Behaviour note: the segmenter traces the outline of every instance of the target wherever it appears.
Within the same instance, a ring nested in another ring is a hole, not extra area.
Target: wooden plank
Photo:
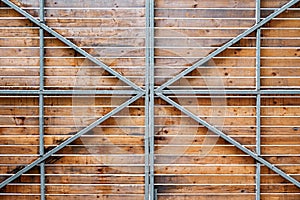
[[[288,127],[278,126],[274,128],[275,127],[266,127],[268,126],[264,127],[264,125],[262,129],[262,134],[265,135],[269,136],[276,135],[274,136],[279,135],[289,135],[291,136],[299,134],[300,130],[297,126]]]
[[[82,140],[86,144],[91,145],[95,145],[112,144],[116,145],[133,144],[141,144],[144,138],[137,135],[122,136],[98,135],[89,135],[81,137],[81,140],[76,140],[71,144],[82,144]],[[159,135],[155,138],[158,145],[165,145],[186,144],[179,142],[183,140],[188,141],[192,145],[200,145],[204,143],[208,139],[214,140],[214,138],[219,138],[214,135],[206,135],[202,136],[196,135],[197,133],[187,136],[176,134],[173,135],[161,134],[158,132]],[[38,145],[38,137],[30,135],[31,136],[20,136],[16,137],[8,136],[1,136],[0,141],[1,145]],[[262,137],[262,144],[267,145],[299,145],[300,141],[296,134],[293,139],[283,135],[284,136],[268,137]],[[67,139],[69,137],[63,136],[46,136],[45,143],[48,145],[58,144]],[[254,144],[256,139],[252,136],[231,136],[236,140],[245,145]],[[216,144],[220,145],[223,144],[229,144],[222,140],[217,140]],[[122,142],[119,138],[123,138]],[[167,128],[165,131],[169,131]]]
[[[266,29],[262,28],[262,36],[267,37],[279,37],[277,38],[284,37],[297,37],[297,34],[298,30],[294,29],[295,30],[287,29],[289,30],[277,28],[275,29]]]
[[[255,8],[255,2],[241,1],[235,2],[237,1],[231,0],[219,0],[212,2],[208,0],[202,1],[200,3],[196,1],[196,2],[192,0],[182,0],[175,2],[171,0],[159,0],[156,4],[157,7],[166,8]],[[271,0],[269,1],[263,1],[262,3],[262,7],[269,8],[276,8],[280,7],[288,2],[288,0]]]
[[[155,20],[155,22],[157,27],[187,27],[216,28],[220,28],[218,27],[225,28],[239,27],[242,28],[250,28],[255,23],[253,19],[242,19],[238,18],[232,19],[225,19],[221,18],[213,19],[214,18],[206,19],[201,19],[203,18],[196,19],[192,18],[187,20],[188,19],[181,19],[183,18],[175,19],[168,18],[162,19],[159,18]],[[274,23],[271,25],[276,25],[279,23]]]
[[[46,173],[48,174],[52,174],[56,175],[61,174],[93,174],[128,174],[129,171],[130,173],[131,174],[137,174],[144,175],[144,166],[118,166],[100,165],[96,166],[82,165],[70,165],[66,166],[60,165],[47,164],[46,169]],[[10,174],[13,172],[12,171],[16,170],[16,166],[0,166],[0,170],[1,174]],[[34,168],[27,173],[28,174],[39,174],[38,168]]]
[[[177,175],[182,174],[200,174],[204,175],[209,174],[233,174],[254,175],[255,173],[255,165],[251,166],[198,166],[176,166],[168,165],[170,166],[165,166],[157,167],[156,171],[155,171],[157,175],[164,174],[168,174],[172,175],[177,174]],[[284,170],[286,173],[297,174],[299,171],[299,169],[295,169],[295,166],[280,166],[280,169]],[[274,174],[274,172],[266,167],[262,167],[262,174]]]
[[[15,18],[17,19],[11,18],[6,19],[0,18],[0,27],[33,27],[36,25],[25,18],[23,17],[19,17],[21,18]]]
[[[88,38],[82,37],[84,38],[77,38],[72,40],[73,42],[81,47],[139,47],[139,48],[144,46],[144,39],[142,38],[105,38],[98,37],[92,38]],[[0,43],[4,45],[2,46],[9,47],[38,47],[39,45],[39,39],[34,37],[28,38],[0,38]],[[56,39],[52,38],[45,38],[45,45],[49,47],[67,47],[63,43]]]
[[[299,125],[299,118],[296,116],[292,117],[287,117],[283,118],[286,120],[282,120],[282,118],[272,117],[266,117],[262,118],[262,122],[260,122],[264,125],[275,125],[273,124],[280,125],[297,126]]]
[[[276,17],[277,19],[280,18],[299,18],[300,14],[299,16],[299,11],[297,10],[291,10],[289,9],[278,16]],[[272,9],[268,10],[263,10],[261,11],[261,15],[262,17],[266,17],[274,12],[274,10]],[[295,7],[297,7],[297,3],[296,6],[292,6]]]
[[[69,146],[59,151],[58,154],[121,154],[143,154],[144,149],[142,145],[130,144],[124,145],[112,144],[110,145],[103,145],[87,146],[89,145],[79,146],[80,145]],[[203,145],[187,146],[180,146],[171,144],[165,145],[159,145],[157,144],[155,149],[158,154],[173,154],[173,152],[184,152],[187,154],[200,154],[206,150]],[[287,148],[287,146],[263,146],[262,151],[264,155],[273,155],[298,154],[300,147],[295,145],[293,148]],[[38,146],[29,146],[23,145],[21,146],[2,146],[0,150],[2,154],[38,154]],[[236,148],[236,147],[228,145],[216,145],[212,144],[210,148],[209,155],[242,155],[245,154]],[[250,146],[245,146],[253,151],[254,145]]]
[[[69,165],[74,165],[78,164],[85,165],[94,165],[98,163],[99,164],[114,165],[119,164],[117,165],[142,164],[144,163],[144,155],[122,155],[124,154],[109,156],[111,155],[99,155],[95,156],[91,155],[78,155],[74,154],[69,156],[67,155],[63,156],[51,156],[51,158],[45,163],[53,163],[53,161],[55,161],[54,163],[58,165],[68,164]],[[21,156],[1,156],[1,164],[12,165],[21,165],[28,164],[36,159],[38,157],[30,156],[25,155],[27,156],[19,155]]]
[[[144,46],[144,38],[102,38],[98,37],[92,38],[87,38],[83,37],[81,38],[76,38],[72,39],[73,42],[83,48],[98,47],[106,48],[113,47],[123,47],[140,48]],[[182,47],[196,48],[197,47],[218,47],[225,43],[225,42],[229,41],[229,38],[202,38],[198,36],[199,38],[185,38],[180,39],[176,38],[156,38],[156,47],[159,48]],[[38,47],[38,38],[31,37],[27,38],[0,38],[0,42],[3,46],[8,47]],[[292,37],[288,39],[276,38],[266,38],[262,39],[262,47],[291,47],[298,48],[300,40]],[[232,47],[255,47],[255,40],[251,38],[243,39]],[[45,38],[45,45],[49,47],[64,47],[66,46],[56,39],[49,38]],[[91,52],[97,52],[95,49]]]
[[[254,197],[255,199],[255,194],[241,194],[243,193],[233,194],[233,193],[229,195],[227,194],[221,194],[223,195],[215,194],[181,194],[172,194],[170,193],[166,194],[160,193],[162,194],[158,194],[158,200],[186,200],[187,198],[190,200],[205,200],[209,199],[218,200],[238,200],[242,198],[244,200],[252,200]]]
[[[58,27],[54,29],[54,30],[66,37],[70,38],[77,37],[107,37],[111,38],[122,37],[144,37],[145,35],[145,29],[143,28],[133,28],[133,26],[130,30],[122,28],[114,27],[96,27],[89,29],[85,28],[75,27],[70,28],[64,27],[60,28]],[[20,28],[16,27],[10,27],[10,29],[8,29],[4,27],[0,27],[1,33],[1,37],[38,37],[38,28],[34,27],[30,28],[31,27],[24,27]],[[45,33],[46,38],[47,37],[51,37],[51,35],[47,33]]]
[[[300,195],[299,194],[287,193],[281,193],[279,194],[262,194],[262,199],[265,200],[269,200],[284,199],[296,199],[300,197]]]
[[[98,105],[88,105],[79,107],[69,107],[56,105],[50,106],[45,108],[45,116],[49,117],[62,116],[80,116],[84,115],[88,116],[95,113],[98,116],[104,115],[107,111],[111,111],[113,109],[106,107],[109,105]],[[197,115],[206,116],[214,116],[216,115],[221,116],[216,112],[222,111],[223,117],[230,116],[254,116],[255,112],[255,108],[250,106],[238,107],[236,106],[228,107],[220,104],[221,105],[201,106],[190,106],[183,104],[188,110],[193,110]],[[11,107],[1,106],[0,115],[4,115],[9,116],[13,115],[20,116],[38,116],[38,107],[29,106],[23,107],[19,107],[15,105],[11,105]],[[275,107],[271,106],[262,108],[262,115],[265,116],[273,115],[274,116],[290,116],[295,115],[295,113],[299,112],[299,108],[291,106],[279,107]],[[157,106],[155,109],[157,115],[181,115],[181,112],[175,109],[171,106]],[[144,115],[143,105],[139,106],[129,106],[129,111],[121,115],[126,114],[132,116],[139,116]],[[75,106],[77,105],[76,98],[80,97],[75,97],[73,104]],[[114,99],[111,99],[111,105],[114,104]],[[89,115],[86,112],[90,113]]]
[[[54,176],[53,175],[49,176],[46,175],[46,180],[47,184],[59,184],[63,183],[74,184],[87,184],[91,185],[102,184],[112,184],[110,185],[119,184],[143,184],[144,182],[144,177],[142,176],[133,176],[127,175],[129,176],[118,175],[114,176],[110,175],[84,176],[85,175],[75,176],[66,176],[62,175]],[[39,183],[39,177],[37,176],[22,176],[21,178],[21,182],[24,183]]]
[[[107,195],[101,194],[79,195],[73,194],[75,195],[68,195],[60,194],[58,195],[47,195],[47,199],[52,200],[59,200],[63,199],[68,200],[80,200],[83,198],[86,200],[92,200],[96,199],[109,200],[113,199],[114,200],[142,200],[144,199],[144,195],[139,194],[133,195],[128,194],[126,195],[120,195],[122,194],[116,195]],[[15,200],[16,196],[18,199],[19,200],[39,200],[41,196],[37,195],[21,195],[17,194],[13,196],[12,196],[1,194],[1,199],[6,200]]]
[[[271,191],[273,192],[271,193],[299,193],[299,188],[294,185],[290,184],[279,184],[277,185],[263,185],[261,186],[261,190],[263,193],[267,193]]]
[[[254,8],[255,6],[254,2],[241,1],[237,2],[233,0],[217,0],[213,2],[212,2],[208,0],[201,1],[201,3],[190,0],[180,0],[175,2],[171,0],[158,0],[160,1],[156,2],[156,6],[160,8]]]
[[[86,59],[73,57],[75,58],[46,58],[45,61],[45,65],[48,66],[92,66],[90,65],[95,66],[95,64],[93,64],[89,61]],[[0,58],[1,65],[4,66],[18,66],[23,67],[34,66],[38,66],[38,58]],[[144,60],[144,58],[99,58],[100,60],[109,65],[114,66],[118,65],[125,66],[141,66]]]
[[[199,185],[201,186],[195,185],[184,186],[178,185],[166,185],[168,186],[162,185],[158,185],[159,189],[158,189],[160,193],[177,193],[181,194],[194,191],[200,193],[208,193],[212,194],[217,193],[253,193],[255,189],[255,185],[233,185],[235,184],[229,185],[225,185],[227,184],[221,185],[212,185],[206,184],[208,185]]]
[[[200,27],[199,28],[195,27],[191,27],[187,28],[181,27],[180,29],[169,27],[156,27],[155,30],[155,36],[158,37],[234,37],[240,34],[244,31],[245,31],[245,28],[240,28],[239,30],[238,26],[236,29],[226,28],[222,28],[220,27],[216,29],[204,29]]]
[[[255,198],[255,193],[251,193],[243,194],[240,193],[236,194],[233,193],[229,195],[227,194],[218,195],[212,194],[181,194],[183,195],[177,194],[159,194],[158,197],[159,200],[186,200],[187,198],[190,200],[205,200],[209,199],[218,200],[238,200],[242,198],[244,200],[251,200]],[[274,194],[270,194],[262,193],[261,195],[261,199],[264,200],[269,200],[288,199],[297,199],[299,198],[299,194],[288,193]]]
[[[198,57],[200,58],[207,55],[212,51],[215,49],[211,49],[192,48],[193,47],[187,48],[188,47],[178,48],[174,47],[172,48],[168,47],[170,48],[160,48],[156,50],[156,55],[157,57],[168,58],[176,57],[189,58]],[[261,51],[261,56],[264,57],[276,57],[280,58],[285,57],[291,57],[298,56],[299,52],[296,48],[274,48],[270,49],[264,48]],[[252,48],[231,48],[226,50],[215,57],[255,57],[255,50]]]
[[[143,185],[132,184],[124,185],[87,185],[81,184],[79,185],[50,185],[46,187],[49,194],[62,194],[60,193],[67,194],[143,194],[144,190]]]
[[[113,195],[95,194],[96,195],[91,194],[85,195],[65,195],[61,194],[59,195],[49,195],[46,197],[50,200],[59,200],[63,198],[63,199],[68,200],[80,200],[83,198],[87,200],[93,200],[99,198],[97,199],[109,200],[113,199],[114,200],[142,200],[144,199],[144,195],[140,194],[130,195],[132,194],[121,195],[123,194]]]
[[[173,185],[177,185],[181,184],[186,185],[196,185],[200,184],[207,185],[221,184],[226,185],[233,184],[231,185],[244,184],[248,184],[250,185],[255,183],[255,176],[249,175],[251,176],[244,176],[238,175],[234,176],[228,175],[206,175],[200,176],[202,175],[188,176],[176,176],[169,175],[165,176],[158,176],[154,179],[159,188],[161,187],[160,185],[168,184]],[[222,193],[222,190],[219,191],[215,193]],[[165,193],[164,191],[160,191],[161,193]]]
[[[98,8],[104,7],[111,8],[126,7],[124,8],[137,7],[144,7],[144,1],[142,0],[117,0],[113,2],[96,2],[93,0],[82,1],[80,0],[73,1],[69,3],[63,2],[59,2],[51,0],[52,1],[48,1],[45,5],[45,7],[67,8],[80,8],[82,7],[91,8],[100,7]],[[13,2],[17,5],[23,7],[31,8],[32,7],[37,7],[39,6],[38,2],[37,2],[33,0],[28,0],[25,2],[20,2],[16,0],[11,1]],[[3,6],[3,2],[1,5]]]
[[[51,17],[52,18],[83,18],[125,18],[129,17],[134,18],[141,17],[142,19],[145,15],[145,12],[143,8],[137,8],[139,7],[131,8],[117,8],[109,9],[101,7],[97,1],[93,7],[92,9],[87,8],[83,9],[85,10],[81,9],[63,8],[59,9],[50,9],[46,6],[45,13],[46,19]]]
[[[93,56],[97,56],[114,57],[142,57],[145,53],[144,49],[140,48],[124,48],[126,49],[120,48],[85,48],[87,49],[83,49],[88,52],[92,52]],[[1,49],[0,47],[0,57],[37,57],[39,52],[39,48],[17,48]],[[77,57],[77,55],[74,50],[67,48],[49,48],[45,50],[45,57]]]
[[[264,76],[274,77],[281,76],[298,76],[300,73],[300,68],[296,67],[290,67],[292,68],[287,67],[281,68],[276,68],[262,67],[261,72],[263,77]]]
[[[154,30],[156,30],[155,35],[157,37],[234,37],[242,33],[242,32],[246,30],[246,28],[241,28],[235,27],[235,29],[227,28],[226,28],[204,29],[195,27],[189,27],[188,29],[183,27],[179,29],[174,28],[170,27],[158,27]],[[280,37],[289,38],[297,38],[298,36],[298,30],[296,29],[272,28],[266,28],[262,27],[262,33],[263,39],[264,39],[268,37],[276,37],[280,40]],[[247,36],[250,37],[255,37],[253,33]]]
[[[145,23],[144,18],[133,19],[129,18],[128,19],[118,18],[97,18],[93,19],[91,18],[87,19],[83,18],[80,19],[76,18],[47,18],[46,21],[47,25],[54,28],[61,27],[98,27],[101,23],[101,27],[143,27]],[[33,27],[36,25],[35,24],[27,20],[22,18],[18,19],[10,18],[4,20],[0,18],[0,26],[7,27]]]
[[[1,33],[1,37],[38,37],[38,30],[37,28],[33,28],[27,27],[21,28],[15,27],[17,28],[9,28],[9,29],[6,27],[0,27]]]
[[[105,121],[102,125],[113,125],[117,124],[127,126],[125,125],[142,126],[143,124],[143,117],[139,116],[133,117],[132,115],[130,119],[126,119],[128,116],[120,116],[118,117],[113,117]],[[171,117],[156,118],[157,125],[166,125],[164,126],[173,125],[191,125],[188,117],[184,116],[185,117]],[[16,125],[36,125],[37,121],[37,117],[12,117],[10,118],[0,118],[0,123],[4,125],[9,120]],[[228,117],[224,119],[224,125],[251,125],[255,124],[254,121],[254,117],[248,118],[250,117]],[[46,125],[75,125],[75,123],[69,120],[74,118],[72,117],[48,117],[44,120]],[[89,122],[92,122],[98,118],[95,116],[88,116],[82,119],[82,126]],[[203,119],[210,122],[214,122],[214,117],[203,117]],[[277,124],[278,120],[277,118],[273,118],[270,122],[265,124],[266,125],[274,123]],[[291,123],[297,123],[293,119]],[[235,122],[232,122],[233,118]],[[76,122],[79,123],[79,121]],[[294,118],[289,118],[292,119]]]
[[[86,185],[82,184],[80,185],[50,185],[46,186],[46,189],[49,194],[62,194],[60,193],[67,194],[142,194],[143,192],[143,186],[130,184],[131,185],[96,185],[98,186],[92,185]],[[10,185],[6,187],[5,188],[4,192],[9,193],[26,193],[30,194],[34,193],[38,193],[39,189],[38,185],[31,186],[25,185]]]
[[[175,184],[173,185],[182,184],[190,185],[195,184],[195,185],[200,184],[205,184],[209,185],[218,184],[222,184],[226,185],[231,184],[235,185],[236,184],[254,184],[255,182],[255,176],[253,175],[246,175],[248,176],[242,175],[244,176],[238,175],[233,176],[231,175],[199,175],[185,176],[179,175],[175,176],[171,175],[166,175],[164,176],[157,176],[155,180],[156,180],[157,185],[170,184]],[[284,179],[277,175],[278,176],[264,176],[264,174],[261,178],[262,184],[275,184],[281,182],[279,181],[287,182]],[[284,183],[287,184],[289,183]]]
[[[224,10],[218,9],[203,9],[205,10],[199,9],[187,9],[178,8],[174,9],[156,9],[155,16],[161,18],[163,17],[168,18],[241,18],[239,19],[246,18],[254,18],[255,14],[255,11],[246,9],[245,10],[241,9],[228,9]]]
[[[20,127],[14,126],[16,127],[1,127],[0,130],[0,135],[16,135],[20,134],[25,135],[37,135],[38,133],[38,127],[28,127],[22,126],[24,127]],[[8,124],[7,126],[9,126]]]
[[[1,199],[6,200],[15,200],[16,196],[19,200],[38,200],[40,199],[40,195],[9,195],[1,194],[0,197],[1,195]]]
[[[229,41],[229,38],[209,38],[211,39],[205,38],[200,38],[202,37],[198,38],[182,38],[181,40],[177,38],[158,38],[156,41],[156,46],[161,48],[172,47],[187,47],[191,48],[196,47],[219,47],[223,45],[225,43]],[[277,39],[269,38],[263,38],[262,41],[262,47],[293,47],[297,48],[298,43],[299,45],[299,40],[296,38],[287,39],[275,38]],[[236,43],[233,47],[255,47],[255,40],[251,38],[245,38]]]
[[[121,136],[82,136],[80,140],[76,140],[71,144],[75,145],[82,144],[82,142],[89,145],[105,145],[114,144],[118,145],[133,144],[142,144],[143,142],[143,137],[133,136],[125,136],[127,137]],[[7,136],[3,137],[0,137],[0,144],[3,145],[37,145],[39,140],[39,138],[38,137],[30,136],[24,136],[26,137],[19,136],[15,137],[11,136]],[[45,144],[48,145],[58,144],[67,139],[69,137],[64,137],[52,136],[50,137],[46,136],[45,139]]]

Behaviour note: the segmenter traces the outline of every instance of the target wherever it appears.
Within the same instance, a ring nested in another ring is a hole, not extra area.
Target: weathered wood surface
[[[255,161],[190,119],[161,99],[155,98],[155,181],[159,200],[199,200],[206,199],[221,200],[255,199]],[[142,97],[126,109],[107,120],[92,131],[49,158],[46,163],[47,200],[111,199],[118,200],[144,200],[144,161],[145,103]],[[46,0],[46,24],[115,70],[140,86],[145,85],[145,0],[134,0],[96,1],[92,0],[60,1]],[[192,0],[157,0],[155,4],[155,84],[160,85],[250,27],[255,23],[255,1],[211,0],[196,1]],[[0,2],[0,89],[39,89],[39,28]],[[298,158],[300,147],[299,113],[300,97],[296,95],[262,95],[261,122],[262,157],[300,181],[300,162]],[[34,160],[38,158],[39,133],[38,126],[38,96],[31,97],[1,96],[0,104],[0,180],[3,180]],[[299,36],[299,3],[262,27],[261,72],[262,89],[292,89],[300,87]],[[256,40],[254,32],[189,74],[169,88],[186,89],[186,84],[195,89],[219,88],[226,89],[255,89],[255,70]],[[45,44],[45,89],[130,89],[120,81],[46,33]],[[131,97],[115,98],[103,95],[81,97],[45,95],[45,151],[49,150],[76,133],[90,123],[107,113]],[[215,98],[209,95],[179,96],[171,95],[174,100],[205,120],[215,125],[243,145],[254,151],[256,140],[255,107],[256,103],[255,96],[228,96]],[[0,200],[39,200],[39,169],[36,167],[0,192]],[[262,167],[262,200],[299,199],[299,189],[277,175],[266,167]],[[265,17],[289,0],[262,0],[261,16]],[[16,4],[38,18],[38,0],[13,0]]]

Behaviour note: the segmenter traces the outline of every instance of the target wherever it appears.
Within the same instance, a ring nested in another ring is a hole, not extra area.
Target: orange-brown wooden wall
[[[198,124],[157,96],[155,102],[155,185],[159,200],[255,200],[255,178],[256,164],[255,160]],[[46,160],[46,200],[90,200],[94,199],[137,200],[144,199],[144,164],[145,102],[142,98]],[[45,0],[46,24],[141,87],[145,87],[145,57],[146,21],[144,0],[108,0],[104,1],[86,0]],[[155,0],[155,85],[158,86],[255,24],[255,0]],[[3,3],[0,3],[0,90],[39,90],[39,28]],[[0,95],[0,177],[2,181],[39,157],[39,96],[29,95]],[[298,3],[262,27],[261,31],[261,89],[300,89],[300,4]],[[262,157],[269,161],[296,179],[300,181],[300,95],[261,95],[261,123]],[[172,85],[169,89],[190,89],[253,90],[256,86],[256,36],[254,32]],[[169,95],[177,102],[212,124],[254,152],[256,145],[256,95]],[[130,95],[45,95],[45,150],[49,150],[131,97]],[[131,89],[116,78],[83,57],[51,35],[45,34],[45,90],[103,89]],[[261,198],[265,200],[300,200],[300,189],[262,165],[261,186]],[[39,200],[40,186],[39,168],[37,166],[0,191],[0,200]],[[261,0],[261,17],[264,18],[289,1],[287,0]],[[39,11],[38,0],[13,0],[16,4],[37,18]]]

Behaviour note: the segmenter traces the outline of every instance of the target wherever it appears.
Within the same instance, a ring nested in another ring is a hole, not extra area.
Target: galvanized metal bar
[[[43,157],[44,153],[44,98],[43,94],[40,94],[39,97],[39,153],[40,157]],[[41,200],[45,200],[46,197],[45,196],[46,187],[45,180],[45,162],[41,162],[40,165],[40,196]]]
[[[146,127],[147,131],[148,143],[147,151],[149,170],[148,177],[149,175],[148,182],[148,186],[147,190],[148,194],[144,197],[148,200],[151,200],[155,198],[154,181],[154,0],[147,0],[146,3],[146,63],[147,71],[146,76],[147,80],[146,91],[146,105],[145,105],[147,112],[146,111],[147,118],[147,122]]]
[[[81,130],[74,135],[69,138],[51,150],[47,152],[41,157],[32,162],[10,177],[2,182],[1,181],[0,188],[6,187],[5,186],[13,181],[19,177],[23,174],[29,171],[29,170],[43,162],[54,154],[68,145],[80,137],[84,134],[90,131],[106,120],[120,111],[127,106],[128,106],[137,100],[142,96],[143,96],[143,93],[140,93],[122,104],[118,107],[114,109],[110,112],[97,120]]]
[[[155,183],[154,175],[155,168],[154,170],[155,161],[154,156],[155,158],[155,143],[154,118],[155,114],[154,109],[155,93],[154,89],[155,79],[155,72],[154,51],[154,22],[155,16],[154,9],[155,7],[154,0],[150,0],[150,25],[149,29],[150,49],[150,78],[149,82],[150,86],[150,95],[149,104],[150,102],[149,109],[149,125],[150,131],[149,129],[150,143],[150,199],[155,199],[155,187],[154,189]]]
[[[218,135],[226,141],[233,145],[245,153],[250,156],[258,162],[264,165],[273,171],[281,176],[295,185],[299,188],[300,188],[300,182],[284,172],[280,169],[266,160],[262,158],[262,157],[248,149],[241,144],[224,133],[215,127],[204,120],[198,117],[194,114],[191,112],[164,95],[160,93],[156,93],[157,95],[170,104],[175,107],[182,112],[207,128],[211,131]]]
[[[87,52],[79,47],[74,43],[69,40],[48,26],[41,22],[24,10],[13,3],[9,0],[0,0],[4,3],[28,19],[32,22],[52,35],[61,41],[65,44],[73,49],[77,52],[85,57],[94,63],[98,65],[119,79],[133,88],[139,91],[143,91],[143,89],[138,86],[134,83],[111,68],[99,60],[97,59]]]
[[[127,94],[129,95],[134,94],[138,94],[142,93],[145,94],[145,92],[141,92],[134,90],[45,90],[40,92],[39,90],[0,90],[0,95],[38,95],[41,93],[45,95],[94,95],[92,94],[99,95],[108,95]],[[274,89],[276,90],[262,90],[258,91],[254,90],[164,90],[160,93],[165,94],[178,94],[178,95],[182,94],[191,95],[189,94],[195,95],[199,94],[218,95],[218,94],[222,95],[226,94],[231,95],[236,94],[245,95],[243,94],[255,95],[259,94],[264,95],[274,95],[278,94],[283,95],[298,95],[300,94],[300,90],[280,90]]]
[[[126,94],[130,95],[132,94],[136,94],[145,93],[143,92],[142,92],[134,90],[45,90],[41,91],[37,90],[0,90],[0,95],[37,95],[41,93],[41,94],[46,95],[94,95],[113,95],[122,94],[122,95]]]
[[[229,95],[238,94],[242,95],[246,94],[251,95],[255,95],[259,94],[264,95],[280,94],[285,95],[292,94],[290,95],[296,94],[300,94],[300,90],[258,90],[260,91],[254,90],[164,90],[160,92],[163,94],[176,94],[180,95],[181,94],[183,95],[184,94],[188,95],[189,94],[195,95],[199,94],[218,95],[223,95],[227,94]]]
[[[45,152],[44,151],[44,95],[41,93],[44,89],[44,53],[45,48],[44,39],[44,31],[41,27],[39,30],[40,41],[39,39],[40,52],[39,50],[40,58],[40,65],[39,76],[40,74],[39,81],[40,82],[39,89],[40,92],[39,97],[39,154],[41,158],[43,156]],[[40,198],[41,200],[45,200],[46,199],[45,192],[46,194],[45,173],[45,162],[41,162],[40,165]],[[44,10],[44,0],[40,0],[39,3],[39,13],[40,23],[44,24],[45,23]]]
[[[150,146],[149,140],[150,130],[151,132],[149,125],[149,108],[150,102],[149,104],[150,95],[149,90],[150,92],[150,66],[151,68],[150,59],[150,40],[151,38],[149,30],[150,28],[150,1],[152,0],[146,0],[145,5],[146,13],[146,24],[145,28],[146,38],[145,43],[146,41],[145,47],[146,45],[145,54],[146,60],[145,68],[146,66],[145,73],[145,91],[146,89],[145,98],[145,136],[144,140],[145,162],[145,191],[144,198],[145,200],[149,200],[150,198],[150,192],[149,194],[150,188],[150,169],[149,162],[150,164],[150,159],[149,155],[150,151],[149,144]]]
[[[257,98],[256,101],[256,152],[257,156],[261,157],[261,96],[259,93],[256,98]],[[260,200],[261,193],[260,191],[261,173],[261,163],[257,161],[256,164],[256,200]]]
[[[256,98],[256,152],[257,156],[261,156],[261,95],[257,93]],[[260,79],[261,79],[260,69],[261,65],[261,30],[262,29],[258,28],[256,34],[256,91],[260,91],[261,85]],[[256,181],[255,187],[256,191],[256,200],[260,200],[261,192],[260,186],[261,184],[261,164],[260,162],[256,162],[256,177],[255,181]],[[261,17],[261,2],[260,0],[256,0],[256,24],[260,23]]]
[[[161,92],[163,89],[172,84],[197,68],[207,62],[214,57],[242,39],[244,37],[261,27],[280,14],[290,7],[294,5],[300,1],[300,0],[292,0],[280,8],[276,10],[271,14],[245,31],[239,35],[223,45],[216,50],[214,51],[204,58],[200,60],[194,64],[190,67],[180,73],[173,78],[169,80],[156,89],[157,92]]]

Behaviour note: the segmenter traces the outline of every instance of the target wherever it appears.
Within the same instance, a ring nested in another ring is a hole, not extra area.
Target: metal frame
[[[13,9],[21,14],[32,22],[39,27],[43,29],[58,39],[65,44],[70,47],[83,56],[104,69],[122,81],[136,90],[140,91],[144,91],[142,89],[134,83],[111,68],[81,48],[51,28],[45,24],[41,22],[24,10],[13,3],[9,0],[0,0],[4,3],[9,6]]]
[[[267,17],[261,20],[258,14],[259,9],[258,5],[259,0],[256,0],[257,4],[256,14],[257,23],[246,31],[231,40],[210,54],[159,87],[154,89],[154,0],[146,0],[146,26],[147,30],[146,43],[146,90],[144,90],[97,59],[43,23],[43,20],[38,20],[34,17],[8,0],[0,0],[27,18],[43,30],[46,31],[73,49],[118,78],[133,88],[133,90],[101,90],[97,91],[83,90],[69,91],[57,90],[45,90],[43,83],[43,53],[40,52],[41,61],[40,66],[40,90],[0,90],[0,95],[39,95],[40,99],[40,138],[43,138],[43,124],[42,120],[43,116],[43,95],[101,94],[135,94],[135,96],[77,133],[51,150],[45,153],[41,148],[44,142],[40,141],[40,151],[41,157],[37,159],[1,183],[0,188],[2,188],[29,170],[38,165],[42,167],[42,163],[48,158],[78,138],[141,97],[145,95],[145,99],[147,118],[145,122],[146,129],[145,136],[145,194],[145,199],[154,199],[158,192],[154,188],[154,97],[156,95],[163,99],[190,117],[218,135],[228,142],[232,144],[257,161],[256,185],[257,183],[256,198],[258,200],[260,195],[258,182],[260,177],[260,164],[263,164],[284,178],[300,188],[300,183],[296,180],[272,164],[260,157],[260,103],[261,95],[284,94],[300,94],[300,90],[261,90],[260,85],[260,28],[275,17],[282,13],[288,8],[299,2],[300,0],[292,0]],[[228,90],[224,91],[216,90],[192,90],[188,91],[178,90],[163,90],[198,67],[225,50],[249,34],[257,30],[257,51],[256,90]],[[256,144],[257,146],[256,153],[251,151],[224,133],[189,111],[166,96],[168,94],[208,94],[212,95],[225,94],[249,94],[256,95],[257,99],[257,122],[257,140]],[[42,31],[40,31],[40,38],[42,38]],[[41,179],[44,172],[41,171]],[[43,191],[41,186],[41,197]]]
[[[256,99],[256,154],[261,157],[261,94],[257,92]],[[261,63],[261,30],[259,27],[256,32],[256,91],[259,92],[261,87],[260,79],[261,77],[260,71]],[[256,162],[256,187],[255,185],[256,193],[256,200],[260,200],[261,192],[261,186],[260,188],[261,180],[261,164],[260,162]],[[260,23],[261,17],[261,2],[260,0],[256,0],[256,24]]]
[[[199,123],[225,140],[239,149],[245,153],[250,156],[258,162],[265,165],[267,167],[287,180],[294,184],[298,187],[300,188],[300,182],[290,176],[269,162],[247,148],[218,129],[204,120],[200,118],[177,103],[164,95],[160,93],[157,93],[157,95],[182,112]]]
[[[137,100],[145,94],[141,93],[136,95],[127,101],[122,104],[118,107],[114,109],[110,112],[97,120],[78,132],[51,150],[47,152],[42,156],[23,168],[19,171],[7,179],[2,182],[1,181],[0,188],[2,188],[19,177],[20,176],[28,171],[37,165],[38,165],[43,162],[57,152],[73,142],[84,134],[90,131],[106,120],[112,116],[116,114],[124,108],[128,106]]]
[[[0,95],[37,95],[41,94],[46,95],[93,95],[91,94],[98,95],[104,95],[123,94],[127,94],[129,95],[142,93],[144,93],[139,91],[133,90],[41,90],[43,91],[35,90],[0,90]]]
[[[145,200],[149,200],[156,199],[155,195],[154,182],[154,134],[155,136],[154,129],[154,71],[154,0],[146,0],[146,82],[145,105],[146,123],[145,121],[146,131],[145,138],[147,141],[145,148],[145,153],[147,161],[145,163],[146,168],[147,172],[147,178],[145,178]]]
[[[241,39],[255,31],[261,27],[280,14],[290,7],[299,2],[299,0],[292,0],[286,4],[262,20],[258,23],[257,23],[250,28],[245,31],[222,46],[194,64],[190,67],[180,73],[156,89],[157,92],[161,92],[163,89],[172,84],[186,75],[194,70],[198,67],[204,64],[217,55],[225,50],[229,47],[241,40]]]
[[[237,94],[242,95],[259,95],[257,94],[264,95],[274,95],[278,94],[283,95],[289,95],[287,94],[293,95],[300,94],[300,90],[279,90],[275,89],[277,90],[190,90],[184,91],[186,90],[164,90],[159,93],[166,94],[184,94],[191,95],[191,94],[195,95],[199,94],[218,95],[233,95]]]
[[[39,151],[40,157],[43,157],[45,153],[44,150],[44,94],[40,93],[39,96]],[[39,43],[40,47],[40,69],[39,71],[40,75],[39,79],[40,82],[39,91],[43,91],[44,89],[44,48],[45,44],[44,43],[44,31],[41,27],[39,30],[40,39]],[[45,176],[45,162],[41,162],[40,165],[40,196],[41,200],[45,200],[46,199],[45,195],[46,191],[45,181],[46,183]],[[44,11],[44,0],[40,0],[39,3],[40,4],[39,11],[40,23],[43,24],[45,23]]]
[[[149,61],[150,53],[150,42],[151,36],[149,34],[150,20],[150,0],[146,0],[146,27],[146,47],[145,52],[146,56],[145,83],[146,94],[145,95],[145,144],[145,191],[145,195],[144,199],[146,200],[150,199],[150,193],[149,195],[150,185],[150,178],[149,173],[150,175],[149,158],[149,137],[150,133],[149,120],[149,114],[148,116],[149,110],[149,102],[150,96],[149,98],[150,84],[149,85],[150,78],[149,80],[150,74],[150,59]]]

